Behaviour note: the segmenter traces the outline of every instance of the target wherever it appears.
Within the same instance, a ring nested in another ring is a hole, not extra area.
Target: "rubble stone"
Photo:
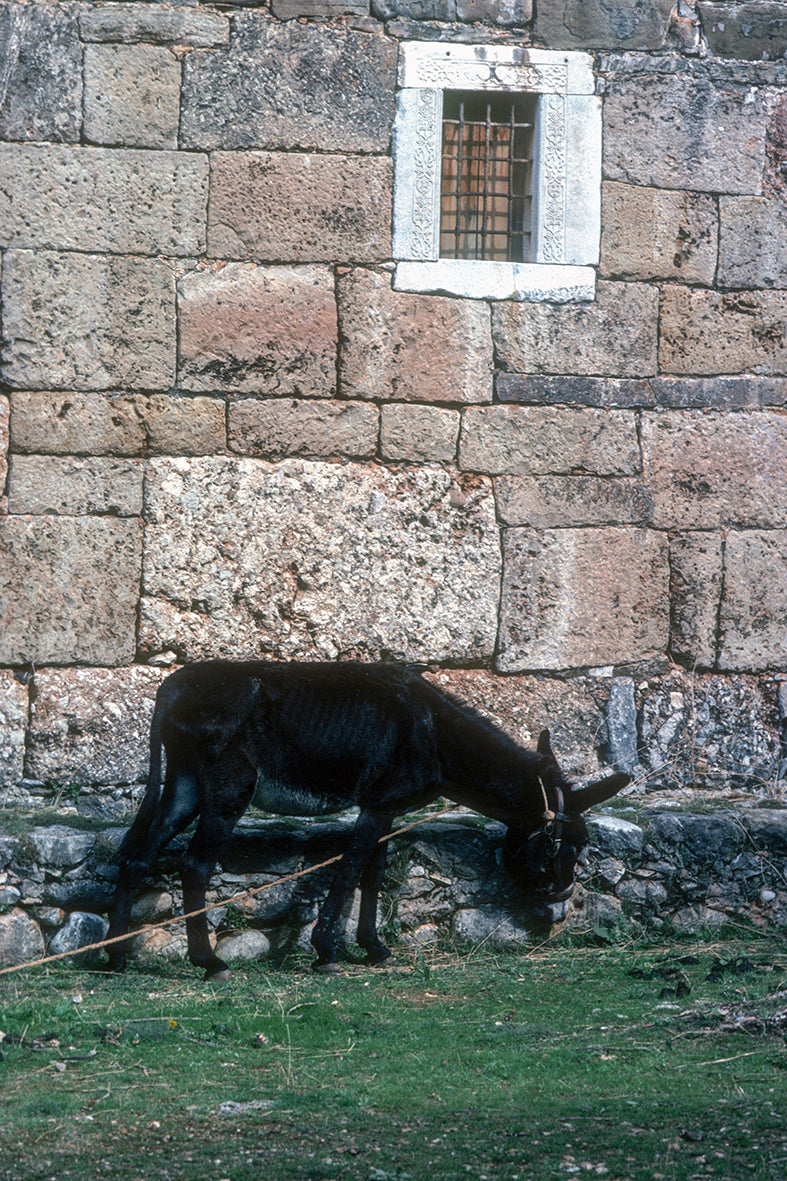
[[[4,968],[27,963],[44,955],[45,947],[43,936],[39,927],[20,907],[13,907],[9,913],[0,914],[0,967]]]

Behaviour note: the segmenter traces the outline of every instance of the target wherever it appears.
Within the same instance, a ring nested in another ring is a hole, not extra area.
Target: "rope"
[[[210,904],[186,914],[173,916],[160,922],[142,926],[135,931],[85,945],[75,949],[43,957],[20,964],[0,969],[0,976],[29,969],[109,946],[125,940],[134,935],[147,934],[253,896],[272,888],[309,875],[338,862],[344,854],[337,854],[324,861],[255,887],[251,887],[229,898]],[[377,843],[382,844],[425,823],[455,810],[455,806],[450,806],[409,823],[381,837]]]

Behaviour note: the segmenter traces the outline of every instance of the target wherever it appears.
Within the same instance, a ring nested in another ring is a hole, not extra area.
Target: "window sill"
[[[396,291],[455,295],[466,298],[531,302],[589,302],[594,300],[596,273],[593,267],[567,265],[533,264],[444,259],[435,261],[399,261],[396,266],[393,285]]]

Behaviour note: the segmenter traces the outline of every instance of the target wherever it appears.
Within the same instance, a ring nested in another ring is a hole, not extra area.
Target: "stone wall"
[[[67,787],[88,811],[118,812],[145,773],[145,731],[157,682],[175,663],[212,655],[416,660],[526,741],[547,721],[568,769],[582,774],[613,760],[635,770],[643,787],[781,795],[787,661],[787,21],[782,3],[649,0],[271,0],[270,6],[244,3],[0,3],[0,230],[2,318],[0,417],[0,778],[5,802],[54,801]],[[392,130],[400,43],[417,40],[509,43],[590,53],[603,117],[602,231],[595,300],[578,303],[495,301],[393,291],[391,280]]]

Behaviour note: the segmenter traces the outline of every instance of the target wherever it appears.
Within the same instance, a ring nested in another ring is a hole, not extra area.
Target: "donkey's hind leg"
[[[357,942],[366,952],[369,965],[378,965],[385,961],[391,953],[381,940],[377,928],[377,912],[378,896],[383,883],[387,854],[387,842],[379,842],[376,847],[362,875],[360,883],[361,893],[359,917],[357,932]]]

